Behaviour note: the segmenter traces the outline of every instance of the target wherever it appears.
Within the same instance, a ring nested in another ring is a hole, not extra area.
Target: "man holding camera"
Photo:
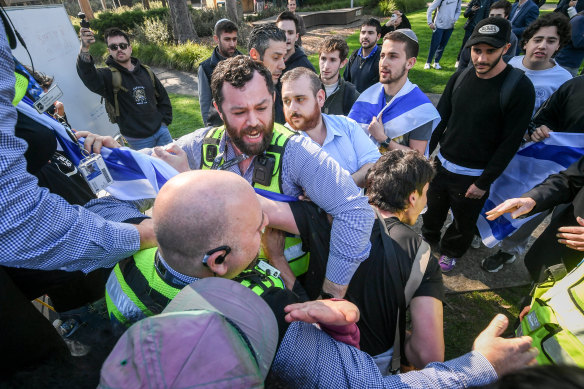
[[[167,93],[160,82],[151,70],[136,58],[131,56],[132,50],[128,35],[119,29],[111,28],[105,31],[104,38],[107,45],[109,55],[106,61],[108,67],[96,69],[93,59],[89,52],[90,45],[96,42],[93,32],[88,28],[82,27],[80,31],[81,47],[77,62],[77,73],[87,88],[103,97],[106,101],[106,108],[112,122],[117,122],[121,132],[132,149],[139,149],[164,145],[173,142],[167,126],[172,122],[172,106]]]

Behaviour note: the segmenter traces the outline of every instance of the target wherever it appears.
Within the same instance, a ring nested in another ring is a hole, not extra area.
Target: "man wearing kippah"
[[[349,117],[358,122],[376,143],[388,150],[401,149],[407,150],[412,149],[423,155],[427,149],[427,145],[433,130],[440,121],[440,116],[427,96],[414,84],[408,78],[409,71],[415,64],[419,49],[418,38],[411,29],[399,29],[388,34],[384,38],[379,61],[379,82],[366,89],[359,97],[352,107]]]
[[[440,265],[443,272],[451,271],[460,257],[465,253],[472,241],[478,216],[488,196],[490,185],[503,171],[519,147],[530,120],[535,100],[535,92],[532,84],[522,71],[513,68],[505,63],[502,58],[509,48],[511,25],[506,19],[489,17],[478,23],[466,45],[471,48],[471,58],[474,66],[453,75],[449,81],[437,107],[442,119],[431,138],[429,149],[431,154],[440,145],[437,155],[437,173],[428,190],[428,210],[423,216],[423,236],[431,244],[440,244]],[[442,238],[440,232],[450,208],[455,219]]]

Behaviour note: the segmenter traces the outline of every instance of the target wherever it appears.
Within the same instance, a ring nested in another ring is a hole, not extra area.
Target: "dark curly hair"
[[[220,112],[222,112],[222,105],[224,98],[222,88],[225,81],[234,87],[240,89],[244,87],[253,77],[256,71],[265,79],[266,85],[271,96],[274,92],[274,86],[271,75],[268,69],[260,62],[255,61],[248,56],[243,55],[240,55],[221,61],[217,66],[213,72],[211,80],[211,84],[212,96],[218,107]]]
[[[560,45],[558,51],[571,41],[571,28],[568,17],[560,13],[554,12],[540,17],[529,25],[523,32],[521,40],[521,48],[525,47],[529,40],[536,34],[538,30],[544,27],[550,27],[554,26],[556,27],[559,38]]]
[[[349,51],[349,47],[345,40],[338,36],[329,36],[324,39],[318,44],[318,50],[319,54],[323,53],[331,53],[335,51],[339,51],[339,57],[341,62],[347,58]]]
[[[413,150],[408,151],[402,150],[394,150],[386,153],[380,158],[368,172],[366,180],[366,192],[369,197],[369,203],[382,210],[395,213],[406,210],[408,205],[408,199],[411,193],[415,191],[422,195],[424,186],[431,181],[435,174],[435,170],[431,163],[422,155]]]

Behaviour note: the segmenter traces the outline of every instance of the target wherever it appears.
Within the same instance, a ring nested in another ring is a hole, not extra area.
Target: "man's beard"
[[[233,144],[243,153],[249,155],[260,155],[269,148],[273,135],[273,129],[275,112],[275,108],[273,105],[271,120],[269,123],[267,128],[260,123],[254,127],[245,127],[238,134],[236,129],[232,127],[227,119],[227,115],[223,115],[226,130]],[[257,131],[263,134],[261,143],[247,144],[243,139],[244,135]]]
[[[401,70],[401,72],[397,73],[394,76],[394,73],[390,71],[389,77],[386,79],[381,79],[381,74],[380,77],[380,82],[383,84],[390,84],[397,81],[398,80],[405,74],[407,69],[405,63]]]
[[[286,114],[286,120],[293,129],[297,131],[306,131],[315,128],[318,123],[321,116],[321,112],[319,108],[317,103],[315,102],[314,110],[312,112],[309,116],[305,116],[295,112],[290,115]],[[292,120],[292,118],[301,118],[304,120],[300,124],[296,125]]]
[[[371,48],[378,42],[374,41],[373,42],[369,42],[365,47],[364,43],[365,44],[364,42],[360,42],[362,47],[362,48],[367,49]]]
[[[230,54],[229,49],[230,48],[225,48],[221,45],[219,43],[218,47],[219,51],[222,56],[227,58],[231,57],[235,54],[236,50],[235,47]]]
[[[479,73],[480,74],[486,74],[492,70],[501,60],[503,53],[501,53],[498,59],[490,63],[486,62],[479,62],[476,64],[473,63],[474,68],[475,66],[475,72],[476,70],[476,66],[479,65],[488,66],[488,68],[486,71],[484,70]]]

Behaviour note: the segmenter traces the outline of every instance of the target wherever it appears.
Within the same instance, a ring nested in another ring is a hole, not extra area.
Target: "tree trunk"
[[[89,0],[78,0],[78,3],[82,12],[86,15],[86,20],[90,21],[90,20],[94,19],[94,16]]]
[[[170,12],[170,17],[173,33],[174,40],[179,43],[185,43],[188,41],[195,41],[199,39],[194,28],[190,12],[188,8],[186,0],[168,0]]]
[[[142,0],[142,3],[145,10],[149,10],[150,9],[150,5],[149,0]]]
[[[167,6],[167,1],[166,0],[162,0],[162,7],[167,7],[168,5]]]
[[[102,10],[105,10],[103,11],[107,10],[107,7],[106,0],[101,0]]]
[[[225,0],[226,11],[228,18],[236,24],[239,24],[243,19],[243,8],[241,0]]]

